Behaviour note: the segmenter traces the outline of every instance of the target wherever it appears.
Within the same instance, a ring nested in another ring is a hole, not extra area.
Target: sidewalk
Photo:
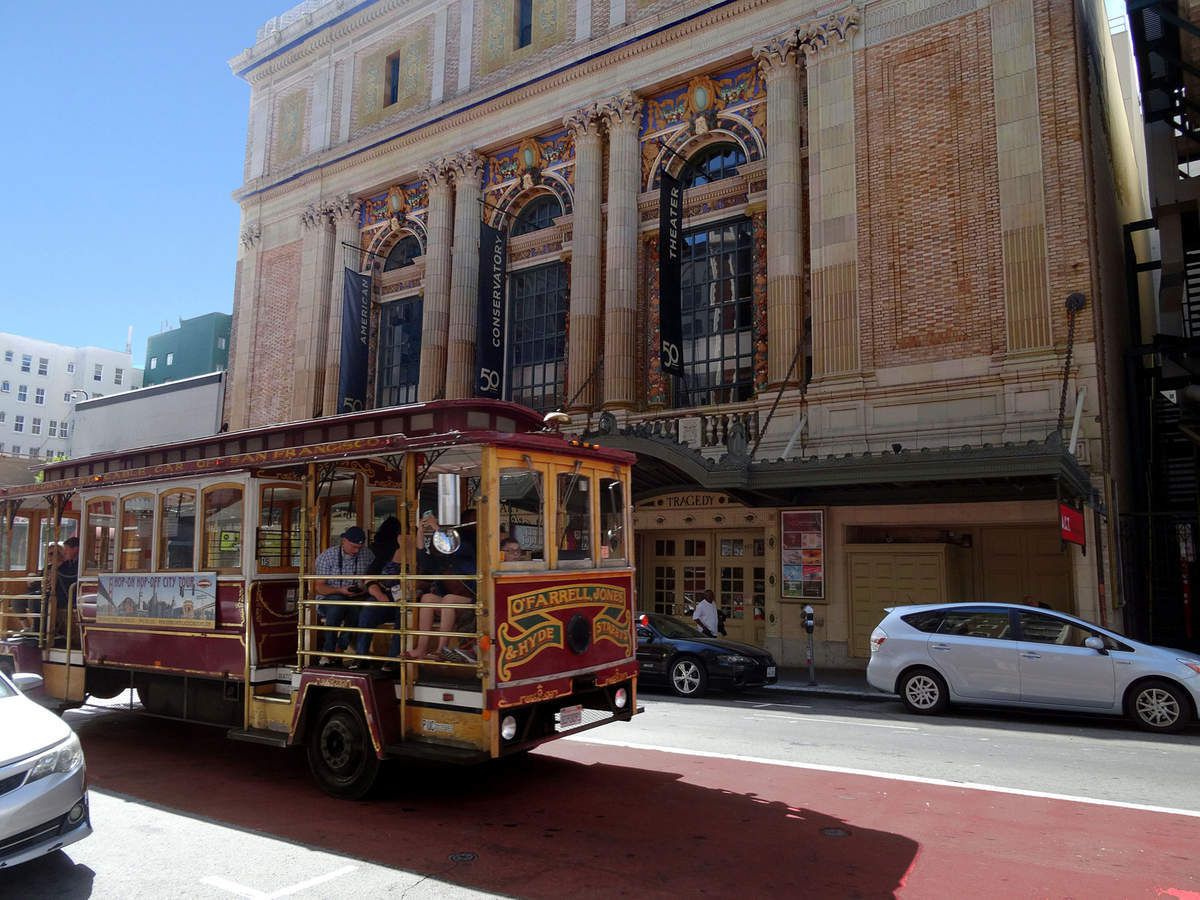
[[[887,695],[875,690],[867,683],[865,669],[815,669],[815,685],[810,683],[808,669],[780,667],[777,684],[765,686],[769,690],[779,690],[796,693],[804,693],[865,699],[884,699]]]

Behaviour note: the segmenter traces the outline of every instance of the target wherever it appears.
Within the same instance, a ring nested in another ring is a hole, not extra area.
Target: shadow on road
[[[404,764],[388,769],[376,801],[353,803],[327,798],[310,782],[301,753],[227,741],[218,730],[120,714],[101,714],[74,723],[84,743],[92,787],[181,813],[477,889],[520,897],[729,895],[828,896],[892,896],[913,864],[919,846],[907,837],[857,826],[805,805],[796,783],[764,766],[742,764],[707,765],[658,753],[651,763],[632,753],[594,762],[586,745],[557,743],[553,755],[538,753],[478,768]]]
[[[73,900],[82,900],[92,895],[95,873],[89,866],[74,863],[66,851],[61,850],[4,872],[0,879],[0,897],[43,896]],[[45,892],[48,884],[55,888],[49,893]]]

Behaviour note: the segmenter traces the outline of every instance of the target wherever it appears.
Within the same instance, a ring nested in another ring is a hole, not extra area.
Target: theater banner
[[[659,234],[659,303],[661,368],[664,373],[683,375],[682,347],[681,276],[682,242],[682,183],[665,171],[660,171]]]
[[[502,399],[505,344],[506,239],[504,234],[486,223],[481,223],[477,318],[476,361],[477,370],[476,395],[494,399]]]
[[[372,279],[370,275],[357,272],[347,267],[344,272],[344,288],[337,411],[341,413],[357,412],[366,408],[369,335],[370,329],[370,304]]]

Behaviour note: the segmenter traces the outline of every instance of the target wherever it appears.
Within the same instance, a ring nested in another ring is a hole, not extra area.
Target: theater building
[[[491,393],[545,411],[566,410],[574,433],[639,453],[634,499],[641,606],[680,613],[685,594],[711,587],[734,635],[773,650],[786,665],[804,661],[803,607],[815,607],[818,664],[865,665],[869,633],[886,605],[937,599],[1038,601],[1122,627],[1114,521],[1130,474],[1124,461],[1122,335],[1127,326],[1121,224],[1142,217],[1140,177],[1103,5],[1099,0],[884,0],[852,6],[777,0],[311,0],[267,23],[230,67],[251,86],[241,230],[226,418],[233,429],[375,406]],[[682,222],[662,217],[676,203]]]

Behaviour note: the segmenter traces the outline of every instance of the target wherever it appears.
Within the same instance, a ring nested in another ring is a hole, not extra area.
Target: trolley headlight
[[[613,698],[614,706],[618,709],[624,709],[628,701],[628,695],[627,690],[623,687],[616,689]]]
[[[510,741],[516,736],[517,730],[517,722],[514,716],[508,715],[502,719],[500,726],[500,734],[503,740]]]
[[[82,765],[84,760],[82,748],[76,735],[72,734],[69,738],[57,746],[38,757],[29,773],[26,783],[30,783],[55,773],[70,773]]]

